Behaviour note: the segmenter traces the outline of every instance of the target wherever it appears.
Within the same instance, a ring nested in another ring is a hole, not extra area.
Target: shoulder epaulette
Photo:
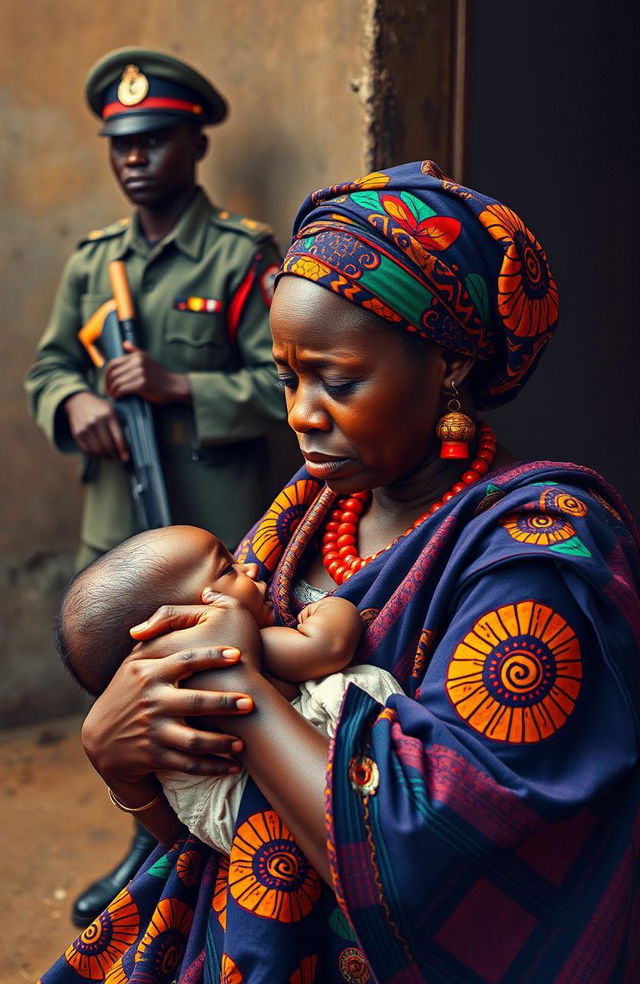
[[[130,223],[130,217],[125,217],[103,228],[89,231],[77,244],[78,248],[88,243],[95,242],[100,240],[112,238],[122,234]]]
[[[239,214],[231,212],[225,209],[215,210],[211,217],[211,222],[221,228],[243,233],[257,239],[263,239],[273,235],[273,230],[269,225]]]

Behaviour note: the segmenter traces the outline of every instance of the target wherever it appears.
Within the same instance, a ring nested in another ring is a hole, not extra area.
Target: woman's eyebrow
[[[362,366],[362,355],[357,355],[351,352],[342,352],[339,350],[332,350],[331,355],[322,354],[304,353],[296,356],[295,363],[299,365],[312,365],[316,368],[333,368],[339,364],[342,366]],[[289,360],[273,355],[274,361],[277,365],[287,368],[291,366]]]

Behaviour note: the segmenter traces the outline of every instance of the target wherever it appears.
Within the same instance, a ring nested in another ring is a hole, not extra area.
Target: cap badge
[[[118,88],[117,93],[120,103],[127,106],[133,106],[143,101],[149,90],[149,83],[147,77],[141,72],[137,66],[129,63],[124,70]]]

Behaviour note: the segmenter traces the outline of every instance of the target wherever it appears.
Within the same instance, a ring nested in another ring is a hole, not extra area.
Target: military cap
[[[115,136],[166,128],[190,120],[200,125],[209,125],[221,122],[227,116],[227,103],[208,80],[186,63],[169,54],[140,47],[126,47],[112,51],[100,59],[89,72],[85,88],[86,97],[91,110],[104,122],[100,135]]]

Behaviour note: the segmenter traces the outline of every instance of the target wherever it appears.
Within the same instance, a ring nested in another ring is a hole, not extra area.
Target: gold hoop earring
[[[451,381],[452,395],[447,404],[447,413],[440,418],[436,428],[436,433],[441,442],[440,457],[444,459],[463,459],[469,457],[469,443],[474,437],[476,428],[471,418],[461,411],[461,403],[455,382]]]

